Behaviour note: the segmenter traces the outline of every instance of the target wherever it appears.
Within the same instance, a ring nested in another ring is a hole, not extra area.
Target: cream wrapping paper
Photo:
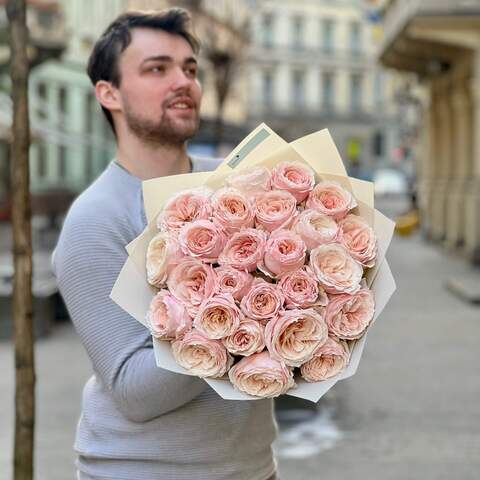
[[[366,272],[367,285],[373,290],[376,305],[373,323],[383,310],[397,287],[385,257],[386,252],[393,235],[395,223],[374,208],[373,183],[348,177],[342,161],[328,130],[322,130],[288,143],[276,134],[266,124],[261,124],[243,140],[217,168],[214,172],[193,173],[152,179],[142,183],[147,226],[142,233],[126,247],[129,256],[119,275],[110,295],[111,299],[138,321],[145,325],[145,316],[156,290],[148,284],[146,273],[146,252],[149,242],[157,232],[156,217],[167,200],[178,191],[203,186],[216,190],[221,187],[229,174],[257,165],[263,165],[269,168],[285,160],[294,160],[308,164],[316,173],[316,183],[321,179],[334,180],[353,193],[359,205],[353,212],[362,216],[373,228],[378,240],[378,251],[376,265]],[[334,378],[316,383],[309,383],[296,376],[297,387],[289,390],[286,394],[316,402],[339,380],[352,376],[358,368],[370,325],[364,335],[355,342],[348,367]],[[174,361],[169,342],[153,340],[156,362],[159,367],[182,374],[190,374]],[[222,398],[236,400],[253,400],[257,398],[236,390],[226,377],[223,379],[204,379]]]

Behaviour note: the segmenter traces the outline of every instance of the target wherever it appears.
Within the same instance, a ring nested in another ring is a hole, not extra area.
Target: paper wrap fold
[[[288,143],[263,123],[243,140],[213,172],[194,173],[153,179],[143,182],[143,196],[148,224],[143,233],[126,246],[129,256],[120,273],[110,295],[111,299],[138,321],[145,325],[145,315],[156,290],[148,284],[146,273],[146,252],[149,242],[157,232],[156,217],[167,200],[178,191],[203,186],[216,190],[222,186],[226,177],[232,173],[257,165],[264,165],[270,169],[280,162],[294,160],[308,164],[316,173],[316,183],[321,179],[334,180],[353,193],[359,205],[353,212],[362,216],[373,228],[378,240],[378,252],[375,266],[366,272],[367,285],[373,290],[376,305],[373,323],[383,310],[396,289],[395,282],[385,256],[393,235],[395,223],[374,208],[373,183],[349,177],[329,132],[325,129]],[[333,378],[318,383],[309,383],[296,376],[297,387],[289,390],[286,394],[316,402],[339,380],[352,376],[357,370],[371,323],[364,335],[354,343],[349,365],[345,370]],[[157,366],[180,374],[190,374],[174,361],[169,342],[154,340],[154,349]],[[204,379],[222,398],[236,400],[253,400],[257,398],[236,390],[228,379],[206,379]]]

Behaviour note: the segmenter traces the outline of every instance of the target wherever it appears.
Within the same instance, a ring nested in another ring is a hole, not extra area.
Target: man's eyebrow
[[[142,61],[142,65],[149,62],[159,61],[168,62],[173,62],[173,58],[171,56],[167,55],[158,55],[154,56],[148,57]],[[193,63],[196,64],[198,63],[196,58],[194,57],[188,57],[184,60],[184,64],[189,64]]]

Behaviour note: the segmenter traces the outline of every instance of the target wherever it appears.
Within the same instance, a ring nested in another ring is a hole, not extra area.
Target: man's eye
[[[187,68],[186,71],[187,75],[194,78],[197,76],[197,68]]]
[[[161,66],[155,66],[150,68],[150,71],[154,73],[163,73],[165,71],[165,67]]]

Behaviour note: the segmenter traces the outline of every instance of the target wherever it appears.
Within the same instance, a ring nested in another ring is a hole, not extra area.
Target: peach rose
[[[250,288],[254,277],[246,271],[242,271],[228,266],[221,266],[214,269],[217,277],[217,289],[218,293],[228,293],[232,295],[235,300],[240,301]]]
[[[214,271],[211,265],[204,263],[197,259],[185,257],[173,270],[169,276],[167,283],[168,288],[173,295],[184,304],[191,317],[195,317],[197,311],[204,299],[210,296],[216,290],[216,279]]]
[[[157,226],[160,230],[178,232],[183,225],[192,221],[202,219],[209,219],[211,215],[212,211],[210,198],[212,193],[210,190],[203,188],[198,188],[179,192],[169,200],[157,218]]]
[[[267,241],[265,248],[265,253],[263,263],[259,265],[259,269],[267,275],[274,277],[299,269],[304,265],[306,254],[306,246],[300,236],[289,230],[280,229],[272,232]]]
[[[233,234],[227,242],[226,246],[219,256],[218,261],[219,265],[229,266],[241,270],[245,270],[250,272],[255,270],[263,258],[267,236],[265,232],[253,228],[249,228]]]
[[[263,320],[271,318],[277,315],[282,307],[284,302],[283,294],[277,285],[269,283],[262,279],[256,278],[247,294],[241,299],[240,307],[245,316],[257,320]]]
[[[295,309],[282,311],[266,325],[265,332],[265,340],[266,346],[272,357],[272,358],[283,361],[288,366],[298,367],[302,364],[310,359],[318,348],[325,343],[328,337],[328,329],[325,320],[313,309]]]
[[[332,295],[326,310],[326,319],[329,330],[332,334],[342,339],[348,340],[357,339],[361,337],[373,318],[375,307],[373,292],[367,288],[363,288],[353,295],[344,294],[340,295]]]
[[[310,254],[310,266],[317,278],[320,284],[324,288],[327,293],[348,293],[353,294],[359,290],[363,272],[362,266],[352,258],[343,246],[339,244],[333,243],[334,244],[321,245],[312,250]]]
[[[281,190],[285,190],[291,193],[295,198],[298,203],[302,202],[314,188],[315,182],[314,172],[310,167],[300,162],[283,162],[274,168],[271,175],[271,186],[272,190],[276,189]]]
[[[270,191],[258,194],[255,199],[254,208],[256,219],[256,225],[261,226],[265,229],[270,232],[280,228],[288,228],[297,215],[296,200],[292,194],[286,191],[280,190]]]
[[[300,213],[291,229],[295,232],[303,239],[309,251],[322,244],[327,244],[336,241],[339,233],[339,227],[333,218],[314,210],[308,209]]]
[[[147,324],[153,336],[158,339],[165,340],[170,340],[178,338],[185,334],[192,326],[192,319],[187,313],[182,303],[166,290],[160,290],[153,298],[150,304],[146,317]]]
[[[326,306],[328,302],[328,298],[323,288],[319,286],[314,274],[307,265],[304,268],[287,273],[281,276],[277,285],[281,290],[285,298],[285,304],[287,309],[307,308],[315,305]]]
[[[237,355],[248,356],[263,351],[265,347],[264,334],[264,328],[262,324],[255,320],[243,317],[236,331],[231,335],[223,339],[223,344],[231,354]]]
[[[222,188],[215,193],[212,200],[213,217],[223,228],[228,233],[239,232],[242,228],[249,228],[254,226],[254,214],[253,207],[247,197],[239,190],[232,188]]]
[[[303,378],[308,382],[316,382],[332,378],[344,370],[348,364],[350,355],[349,348],[346,342],[329,336],[326,343],[316,350],[312,358],[300,367],[300,371]]]
[[[227,351],[220,341],[209,339],[196,330],[191,330],[181,339],[172,342],[172,353],[177,363],[194,375],[201,377],[222,377],[230,368],[233,363],[233,358]]]
[[[270,173],[268,169],[262,166],[255,166],[243,170],[237,173],[234,173],[228,176],[225,180],[226,185],[237,189],[244,193],[247,197],[252,198],[259,193],[270,190]]]
[[[208,263],[215,263],[218,257],[225,245],[227,238],[225,234],[220,227],[211,221],[202,219],[203,220],[196,220],[190,223],[185,224],[180,230],[179,237],[179,241],[182,252],[186,255],[200,259]]]
[[[149,283],[159,288],[163,286],[167,280],[168,275],[184,256],[180,248],[178,241],[175,236],[167,232],[160,232],[153,237],[148,246],[146,256],[147,279]]]
[[[322,181],[316,185],[309,195],[305,206],[309,209],[313,209],[319,212],[332,217],[336,220],[338,220],[345,217],[349,211],[357,206],[356,201],[350,192],[335,182],[327,181]]]
[[[349,252],[351,256],[365,267],[369,268],[374,266],[377,253],[377,240],[373,230],[364,219],[357,215],[350,214],[340,221],[339,226],[341,233],[341,240],[343,244]]]
[[[211,339],[220,339],[233,334],[238,329],[240,321],[241,313],[234,300],[230,294],[218,294],[205,299],[200,306],[194,321],[194,326],[204,335]]]
[[[285,393],[291,388],[295,386],[292,370],[286,366],[283,362],[273,359],[266,350],[265,352],[257,353],[242,359],[230,369],[229,374],[230,381],[237,389],[250,395],[265,398],[273,398]]]

